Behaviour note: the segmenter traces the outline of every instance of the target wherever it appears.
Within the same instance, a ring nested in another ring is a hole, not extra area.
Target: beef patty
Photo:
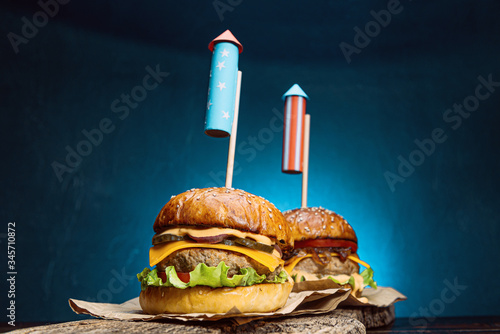
[[[307,258],[300,261],[293,270],[298,270],[316,274],[319,277],[342,274],[350,275],[359,272],[359,265],[351,260],[347,260],[343,262],[337,257],[331,257],[330,261],[324,266],[315,262],[312,258]]]
[[[268,267],[243,254],[226,250],[202,248],[187,248],[175,252],[157,264],[158,271],[164,271],[167,266],[174,266],[177,272],[192,272],[199,263],[203,263],[210,267],[216,267],[222,260],[229,268],[228,273],[228,277],[231,277],[236,274],[240,274],[240,269],[252,267],[260,275],[265,274],[268,280],[272,280],[276,274],[280,273],[282,269],[280,265],[274,272],[270,272]]]

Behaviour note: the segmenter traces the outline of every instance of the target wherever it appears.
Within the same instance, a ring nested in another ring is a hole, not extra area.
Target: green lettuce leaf
[[[220,265],[224,262],[222,262],[216,267],[209,267],[204,264],[199,263],[191,273],[190,271],[190,280],[187,286],[205,285],[214,288],[222,287],[222,275],[226,276],[227,270],[224,270],[225,265]],[[175,271],[174,267],[170,265],[169,269]]]
[[[175,270],[173,267],[166,267],[166,273],[167,279],[164,283],[157,273],[157,269],[150,270],[149,268],[145,268],[141,273],[137,274],[138,281],[141,282],[141,289],[145,290],[147,286],[160,286],[181,288],[183,289],[189,286],[188,284],[183,282],[179,279]]]
[[[172,286],[178,288],[184,289],[184,288],[188,287],[188,283],[183,282],[179,279],[174,267],[170,266],[165,269],[167,279],[165,283],[165,284],[169,284],[166,286]]]
[[[369,268],[367,268],[361,272],[360,275],[363,279],[363,285],[365,286],[369,286],[375,289],[377,289],[377,285],[375,281],[373,279],[373,269]],[[337,280],[330,276],[328,278],[340,285],[343,285],[349,283],[354,289],[355,285],[355,281],[353,276],[350,276],[348,280],[343,282],[341,282]]]
[[[327,277],[336,283],[340,285],[344,285],[348,283],[349,283],[350,280],[354,278],[351,276],[347,281],[341,282],[338,280],[330,276]]]
[[[242,272],[241,286],[250,286],[256,284],[262,283],[266,277],[265,275],[258,275],[255,269],[248,267],[250,268],[244,268],[240,269],[241,274]],[[239,275],[234,275],[237,276],[241,276]]]
[[[136,275],[138,280],[141,284],[141,290],[145,290],[145,289],[147,285],[146,283],[147,277],[151,272],[152,271],[148,268],[146,268],[140,273],[139,273]]]
[[[224,287],[249,286],[261,283],[265,281],[265,275],[258,275],[254,268],[242,268],[239,275],[234,275],[230,279],[227,275],[229,268],[224,262],[220,262],[217,267],[209,267],[202,263],[198,264],[190,274],[190,281],[187,283],[182,282],[178,277],[176,272],[174,266],[167,267],[165,271],[167,280],[164,282],[158,276],[157,269],[150,270],[149,268],[145,268],[141,273],[137,274],[137,278],[141,284],[141,289],[144,290],[149,286],[157,286],[174,287],[182,289],[199,285],[209,286],[213,288]],[[280,274],[275,276],[274,280],[270,281],[266,281],[266,283],[285,283],[288,277],[285,271],[281,271]]]
[[[363,278],[363,282],[365,286],[370,286],[375,289],[377,289],[377,285],[375,281],[373,279],[373,269],[369,268],[367,268],[360,273],[360,274]]]
[[[348,281],[348,282],[351,286],[354,291],[355,287],[355,280],[353,276],[350,276],[349,280]]]
[[[275,275],[273,280],[266,280],[267,283],[284,283],[288,280],[288,276],[286,272],[283,270],[277,275]]]

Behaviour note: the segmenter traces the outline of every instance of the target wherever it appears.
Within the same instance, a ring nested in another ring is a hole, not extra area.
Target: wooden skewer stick
[[[240,96],[241,84],[242,72],[238,70],[235,101],[234,112],[232,127],[230,139],[229,144],[228,156],[226,176],[226,180],[225,187],[230,189],[232,186],[232,182],[234,167],[235,149],[236,143],[237,131],[239,108]]]
[[[304,137],[303,158],[303,162],[302,185],[302,201],[301,207],[306,209],[307,205],[307,201],[308,179],[309,152],[310,130],[310,115],[306,113],[305,118],[304,129]]]

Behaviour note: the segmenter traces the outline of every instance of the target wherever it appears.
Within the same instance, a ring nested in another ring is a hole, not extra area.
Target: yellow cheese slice
[[[284,261],[281,259],[268,253],[244,247],[232,246],[221,244],[213,244],[182,241],[175,241],[157,245],[150,248],[150,266],[152,267],[157,264],[175,251],[188,248],[206,248],[227,250],[237,252],[245,255],[268,267],[273,272],[279,265],[283,265]]]
[[[307,256],[301,257],[296,257],[292,258],[290,262],[286,263],[285,268],[285,270],[289,273],[293,272],[292,271],[299,262],[304,259],[313,256],[310,254],[305,255]]]
[[[294,258],[289,262],[285,265],[285,270],[290,273],[291,273],[295,266],[302,260],[307,258],[312,257],[312,254],[308,254],[302,257],[296,257]],[[370,265],[363,261],[352,255],[350,255],[346,257],[356,263],[357,263],[362,265],[367,268],[370,268]],[[335,253],[331,253],[331,256],[339,256],[339,254]],[[325,255],[321,254],[318,255],[321,257],[325,257]]]
[[[362,265],[366,268],[370,268],[370,265],[367,263],[363,261],[358,258],[351,255],[350,254],[347,258],[354,262],[358,262],[357,263]]]

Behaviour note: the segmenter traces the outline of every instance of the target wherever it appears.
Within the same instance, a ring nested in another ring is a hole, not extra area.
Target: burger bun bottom
[[[263,313],[272,312],[284,306],[293,287],[293,282],[288,281],[284,283],[273,283],[257,284],[249,286],[230,288],[231,287],[213,288],[205,286],[197,286],[184,289],[180,289],[172,287],[149,287],[140,293],[139,302],[144,312],[148,314],[153,314],[172,313],[176,314],[195,313],[226,313],[231,310],[233,313],[235,307],[240,313]]]

